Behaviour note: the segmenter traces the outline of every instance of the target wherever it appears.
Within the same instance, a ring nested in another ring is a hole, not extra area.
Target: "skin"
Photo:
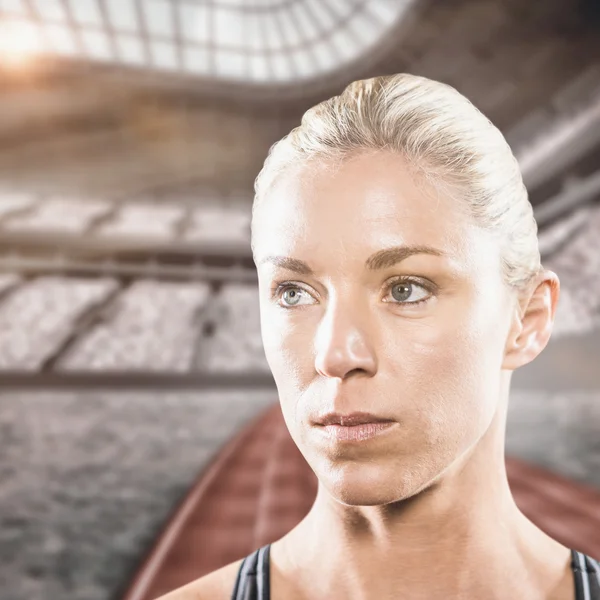
[[[374,152],[352,156],[336,166],[321,162],[301,165],[283,173],[256,209],[253,227],[253,252],[258,271],[263,342],[291,436],[319,479],[318,495],[310,512],[298,526],[271,546],[271,596],[276,599],[485,599],[573,600],[575,596],[568,549],[546,535],[521,514],[509,490],[504,460],[504,436],[511,372],[534,359],[548,343],[559,295],[559,280],[550,270],[542,272],[527,291],[519,296],[502,281],[499,243],[459,207],[456,200],[419,180],[397,154]],[[329,439],[311,422],[319,413],[365,411],[396,421],[384,434],[361,444],[345,444]],[[167,596],[165,600],[230,597],[239,560]],[[389,248],[427,246],[437,253],[414,253],[376,268],[374,256]]]

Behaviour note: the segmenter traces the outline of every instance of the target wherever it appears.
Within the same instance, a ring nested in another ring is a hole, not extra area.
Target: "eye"
[[[295,285],[289,284],[282,284],[276,287],[272,295],[275,298],[279,300],[278,304],[284,308],[292,307],[304,304],[311,304],[312,296],[307,291]],[[307,302],[302,302],[303,297],[309,301]]]
[[[427,301],[431,297],[431,293],[425,286],[410,280],[404,279],[402,280],[397,280],[391,283],[388,288],[390,291],[393,299],[392,303],[415,305]]]

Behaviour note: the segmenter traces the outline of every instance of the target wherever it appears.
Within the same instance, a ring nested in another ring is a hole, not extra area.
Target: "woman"
[[[290,434],[319,480],[318,495],[307,517],[283,538],[166,596],[164,600],[205,599],[339,600],[344,599],[455,599],[600,600],[600,566],[595,560],[558,543],[532,524],[517,508],[508,485],[504,459],[506,413],[512,372],[535,358],[548,343],[559,296],[559,278],[540,265],[536,225],[517,162],[499,130],[466,99],[448,85],[401,73],[353,83],[341,94],[307,111],[301,125],[273,147],[256,183],[252,248],[259,275],[262,337]]]

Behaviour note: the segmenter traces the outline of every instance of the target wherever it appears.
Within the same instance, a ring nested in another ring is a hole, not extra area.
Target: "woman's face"
[[[256,210],[253,226],[254,257],[259,273],[261,324],[265,352],[278,389],[284,418],[295,442],[320,481],[337,500],[352,505],[383,504],[409,497],[424,488],[481,438],[492,421],[499,401],[502,364],[512,313],[512,296],[502,280],[498,245],[491,235],[476,227],[470,217],[451,200],[412,178],[400,156],[389,153],[373,153],[348,159],[335,169],[309,163],[282,174]],[[341,441],[328,435],[323,427],[313,422],[328,411],[346,414],[358,411],[367,412],[396,422],[381,435],[357,442]]]

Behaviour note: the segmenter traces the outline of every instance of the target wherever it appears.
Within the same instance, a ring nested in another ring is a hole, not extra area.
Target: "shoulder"
[[[244,559],[240,559],[206,575],[159,598],[156,600],[230,600],[233,590],[238,571]]]

